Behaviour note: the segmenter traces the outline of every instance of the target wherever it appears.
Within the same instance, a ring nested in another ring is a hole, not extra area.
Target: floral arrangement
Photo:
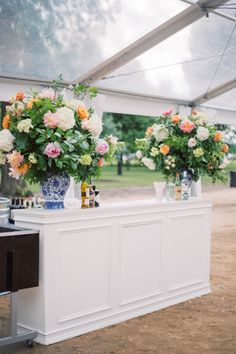
[[[144,138],[140,139],[136,139],[136,145],[137,149],[136,156],[143,164],[151,170],[157,170],[162,172],[166,179],[175,178],[177,170],[179,172],[187,169],[191,174],[193,180],[197,181],[201,175],[205,174],[213,178],[213,182],[217,179],[225,180],[223,169],[225,166],[225,155],[228,151],[228,145],[222,142],[223,133],[217,130],[213,124],[209,123],[207,117],[204,113],[193,110],[190,116],[186,118],[182,117],[177,113],[173,114],[171,109],[170,109],[157,118],[157,122],[147,129]]]
[[[117,138],[112,135],[100,140],[99,136],[102,131],[102,121],[94,112],[92,108],[87,109],[82,100],[86,97],[92,97],[96,96],[96,89],[77,84],[69,88],[73,90],[75,98],[70,100],[65,100],[57,82],[53,88],[44,89],[40,92],[32,92],[27,96],[25,93],[19,92],[9,100],[11,104],[7,108],[6,116],[3,118],[2,127],[3,128],[0,132],[0,164],[8,163],[10,167],[9,175],[17,179],[23,176],[34,183],[42,181],[45,177],[46,171],[55,174],[62,172],[66,172],[77,180],[87,181],[94,177],[99,175],[104,159],[110,159],[114,153],[117,142]]]

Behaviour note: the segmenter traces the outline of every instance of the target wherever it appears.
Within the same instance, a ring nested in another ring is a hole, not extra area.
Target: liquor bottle
[[[92,187],[95,195],[94,198],[94,205],[95,207],[99,207],[99,190],[96,189],[96,186],[93,185]]]
[[[182,180],[181,180],[182,196],[182,200],[188,200],[189,198],[189,184],[188,180],[187,171],[184,171],[183,174]]]
[[[87,182],[82,182],[81,187],[81,205],[82,209],[90,208],[90,191],[89,186]]]
[[[181,200],[182,198],[182,191],[181,184],[180,175],[177,171],[176,175],[175,186],[175,200]]]

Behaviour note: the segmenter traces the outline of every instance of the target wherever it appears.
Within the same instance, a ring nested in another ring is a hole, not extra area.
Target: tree
[[[135,146],[135,138],[142,138],[146,129],[150,126],[155,122],[155,118],[153,117],[135,115],[131,115],[115,113],[104,113],[103,118],[103,134],[106,135],[113,134],[117,136],[120,140],[124,142],[129,153],[132,153],[136,151]]]

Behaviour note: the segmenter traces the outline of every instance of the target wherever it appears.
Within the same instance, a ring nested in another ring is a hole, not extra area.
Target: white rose
[[[149,158],[145,157],[143,157],[142,160],[141,160],[143,164],[151,170],[155,170],[156,166],[153,160]]]
[[[14,137],[8,129],[4,129],[0,131],[0,150],[3,150],[4,152],[8,152],[12,150],[13,148],[13,142],[15,138]]]
[[[161,125],[154,124],[153,127],[153,132],[152,134],[155,138],[157,142],[160,142],[164,140],[169,137],[169,133],[168,129],[165,126]]]
[[[196,146],[197,144],[197,140],[194,138],[190,138],[188,141],[188,147],[190,147],[191,148]]]
[[[139,159],[141,159],[143,156],[142,152],[139,150],[136,152],[136,157]]]
[[[80,100],[75,99],[71,99],[73,100],[65,101],[66,108],[67,107],[75,111],[77,111],[78,107],[85,107],[84,103]]]
[[[154,147],[152,147],[151,150],[150,155],[154,157],[158,155],[159,153],[159,152],[158,148]]]
[[[4,153],[0,151],[0,165],[4,165],[6,162],[6,157]]]
[[[209,130],[207,128],[203,127],[198,127],[197,130],[197,139],[200,141],[204,141],[208,139],[209,135]]]
[[[20,132],[24,132],[29,133],[29,129],[32,128],[33,128],[33,127],[31,119],[27,118],[27,119],[22,120],[17,124],[17,128],[19,131]]]
[[[100,117],[98,115],[94,114],[88,119],[83,121],[81,125],[82,128],[87,130],[96,138],[99,136],[102,131],[102,121]]]
[[[62,107],[57,110],[56,115],[57,116],[59,121],[58,126],[58,127],[64,131],[65,131],[74,127],[75,124],[74,113],[72,110],[66,107]]]

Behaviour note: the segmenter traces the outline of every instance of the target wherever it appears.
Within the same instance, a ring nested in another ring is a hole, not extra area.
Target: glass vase
[[[62,209],[66,206],[64,206],[64,201],[65,195],[69,187],[70,183],[70,179],[69,175],[65,172],[61,172],[56,174],[52,173],[47,173],[46,176],[45,180],[41,182],[41,192],[45,201],[44,206],[45,209]]]

